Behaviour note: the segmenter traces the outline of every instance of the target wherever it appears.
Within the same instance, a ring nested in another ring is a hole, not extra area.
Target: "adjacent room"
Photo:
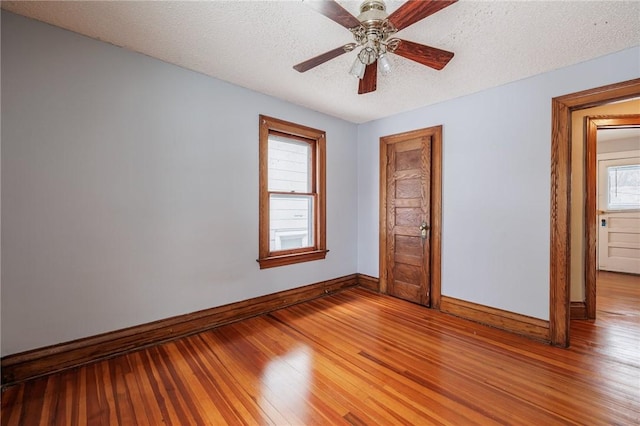
[[[3,425],[400,424],[639,424],[640,414],[640,1],[504,1],[382,0],[216,1],[1,1],[1,222],[0,341]]]

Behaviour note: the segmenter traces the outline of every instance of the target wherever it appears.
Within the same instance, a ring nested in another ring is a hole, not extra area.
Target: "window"
[[[617,210],[640,209],[640,164],[629,165],[613,166],[607,167],[608,196],[607,201],[608,210]]]
[[[315,260],[324,259],[326,255],[325,218],[325,132],[261,115],[260,120],[259,178],[260,182],[259,219],[259,263],[261,269]]]

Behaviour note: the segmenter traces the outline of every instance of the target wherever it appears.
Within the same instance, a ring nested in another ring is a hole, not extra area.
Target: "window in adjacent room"
[[[321,259],[326,257],[325,216],[325,132],[296,124],[260,115],[259,177],[260,181],[259,219],[259,263],[261,269]]]
[[[631,165],[624,165],[607,167],[608,191],[607,210],[619,210],[640,209],[640,164],[633,164]]]

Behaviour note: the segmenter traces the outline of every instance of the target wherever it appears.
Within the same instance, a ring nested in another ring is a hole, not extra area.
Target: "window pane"
[[[269,135],[268,152],[268,191],[291,192],[298,192],[307,193],[311,192],[311,144],[275,135]]]
[[[608,210],[633,209],[640,209],[640,164],[634,165],[607,167],[608,183]]]
[[[309,247],[313,246],[313,196],[270,194],[270,210],[269,214],[270,222],[270,251],[275,251]]]

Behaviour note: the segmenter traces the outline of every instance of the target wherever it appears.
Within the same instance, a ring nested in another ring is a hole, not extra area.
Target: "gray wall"
[[[357,198],[356,151],[357,127],[353,124],[327,116],[193,72],[157,60],[2,11],[2,351],[4,355],[233,302],[354,273],[357,268]],[[330,252],[325,260],[260,271],[256,262],[258,243],[258,114],[265,114],[327,131],[327,242]]]
[[[359,210],[358,272],[378,277],[379,137],[436,125],[443,124],[443,231],[442,254],[442,294],[448,296],[543,319],[549,318],[550,181],[551,99],[565,94],[640,77],[640,50],[638,47],[471,95],[361,125],[358,130],[358,184]]]
[[[63,30],[2,12],[2,201],[2,351],[4,355],[207,308],[357,272],[378,276],[378,199],[379,137],[438,124],[444,124],[443,294],[539,318],[548,319],[549,265],[550,106],[552,97],[640,76],[640,50],[635,48],[483,92],[358,126]],[[257,267],[258,145],[258,114],[265,114],[327,131],[328,241],[329,254],[326,260],[261,271]]]

